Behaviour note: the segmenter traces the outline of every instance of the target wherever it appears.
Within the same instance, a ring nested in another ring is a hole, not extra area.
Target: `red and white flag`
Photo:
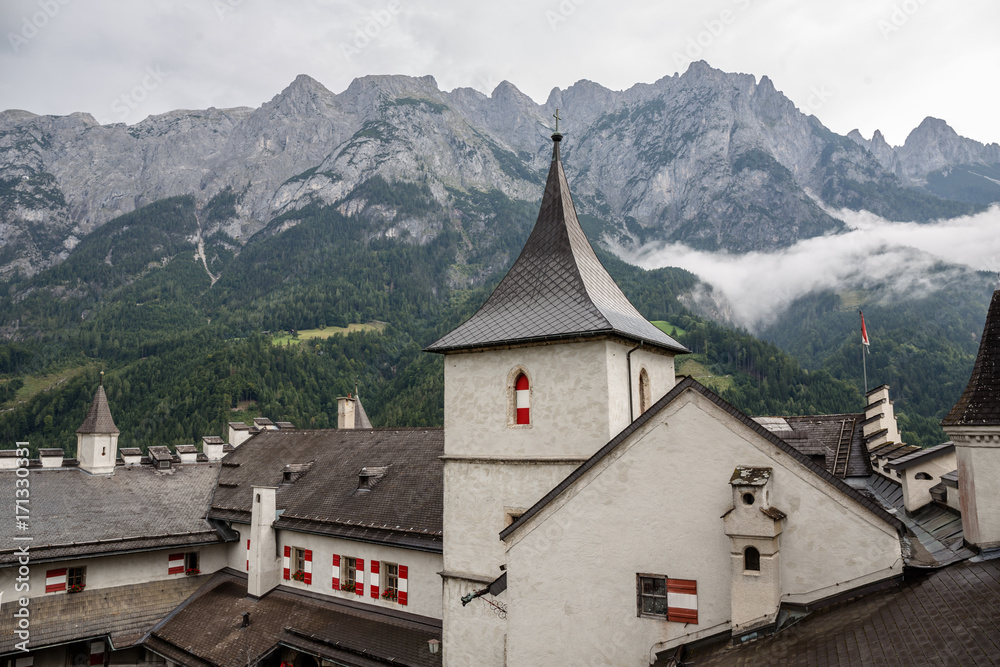
[[[870,343],[869,338],[867,333],[864,319],[863,312],[859,310],[859,314],[861,315],[861,329],[862,343],[870,353]]]

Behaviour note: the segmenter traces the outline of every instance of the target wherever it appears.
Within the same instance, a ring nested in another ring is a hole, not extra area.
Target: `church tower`
[[[77,456],[80,468],[92,474],[113,474],[116,465],[118,436],[120,432],[114,422],[112,417],[103,385],[98,388],[91,406],[84,421],[77,430]]]
[[[980,549],[1000,549],[1000,444],[1000,289],[993,294],[978,353],[968,385],[959,400],[942,422],[942,427],[954,443],[958,466],[959,493],[964,537],[966,541]]]
[[[537,221],[518,259],[482,307],[467,321],[426,349],[445,355],[444,584],[444,659],[448,665],[504,665],[506,634],[502,595],[464,606],[461,598],[479,592],[503,575],[506,554],[499,533],[675,385],[674,355],[688,350],[641,317],[599,261],[579,224],[560,157],[561,133],[553,134],[552,160]]]

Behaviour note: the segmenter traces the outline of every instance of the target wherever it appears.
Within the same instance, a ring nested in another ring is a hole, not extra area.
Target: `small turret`
[[[85,420],[77,430],[77,456],[80,468],[92,474],[113,474],[117,458],[118,438],[120,432],[113,420],[103,385],[98,388]]]

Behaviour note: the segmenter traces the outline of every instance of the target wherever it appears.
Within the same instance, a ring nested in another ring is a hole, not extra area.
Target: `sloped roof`
[[[119,430],[115,424],[108,404],[107,397],[103,385],[99,385],[93,401],[84,421],[75,433],[82,434],[120,434]]]
[[[219,470],[219,463],[179,466],[168,472],[161,472],[150,466],[120,466],[109,476],[94,476],[76,468],[38,469],[31,474],[31,549],[33,562],[80,556],[224,541],[224,537],[205,518]],[[0,565],[16,563],[14,521],[0,522]],[[0,472],[0,493],[13,498],[17,478],[14,470]]]
[[[552,161],[537,221],[519,257],[489,298],[471,318],[426,349],[432,352],[443,352],[491,346],[599,335],[618,335],[675,352],[688,352],[684,347],[646,320],[628,300],[597,258],[578,221],[559,153],[561,135],[555,134]]]
[[[809,456],[824,456],[825,466],[829,472],[834,473],[835,459],[843,425],[846,420],[850,429],[850,419],[854,422],[846,473],[846,477],[866,477],[871,474],[871,466],[860,423],[864,420],[864,413],[859,414],[844,414],[772,417],[755,417],[753,420],[775,434],[797,450]]]
[[[134,644],[158,622],[206,582],[208,576],[184,576],[149,583],[94,589],[89,588],[79,593],[32,597],[30,604],[30,645],[33,650],[48,646],[81,640],[109,636],[117,649]],[[20,641],[14,631],[17,623],[14,613],[20,605],[13,595],[0,609],[0,654],[13,652],[15,643]]]
[[[370,429],[373,427],[366,413],[361,400],[359,396],[356,397],[355,420],[355,428]]]
[[[925,576],[909,576],[902,585],[836,604],[818,611],[771,636],[761,638],[738,647],[731,647],[728,642],[684,652],[683,663],[709,667],[762,667],[774,665],[821,667],[852,667],[862,665],[995,665],[1000,651],[1000,559],[977,563],[968,561],[931,572]]]
[[[985,323],[978,353],[970,379],[965,390],[959,400],[942,422],[942,426],[989,426],[1000,425],[1000,290],[996,290],[993,295]]]
[[[277,509],[284,510],[274,527],[278,529],[301,530],[354,539],[379,542],[435,552],[442,551],[443,511],[443,470],[444,436],[441,428],[401,428],[397,429],[328,429],[262,432],[225,457],[209,516],[215,519],[250,522],[253,486],[276,486]],[[361,469],[385,466],[386,472],[370,490],[357,493]],[[308,472],[292,483],[283,483],[283,474],[287,464],[300,464],[314,461]]]
[[[623,443],[637,430],[686,391],[691,390],[701,394],[737,420],[786,453],[873,514],[898,530],[902,530],[904,526],[897,518],[887,512],[879,503],[864,495],[811,460],[808,455],[802,453],[713,392],[690,377],[685,376],[662,398],[569,475],[513,523],[499,534],[503,540],[537,514],[547,505],[568,489],[580,478]]]
[[[151,650],[184,665],[217,665],[221,667],[239,667],[262,658],[280,645],[292,646],[340,665],[370,666],[393,664],[433,667],[442,663],[442,653],[431,654],[427,647],[428,639],[441,637],[441,621],[396,610],[389,610],[323,596],[314,596],[281,586],[259,599],[246,597],[246,578],[227,570],[218,574],[180,609],[152,632],[145,644]],[[249,627],[242,629],[241,615],[249,612]]]

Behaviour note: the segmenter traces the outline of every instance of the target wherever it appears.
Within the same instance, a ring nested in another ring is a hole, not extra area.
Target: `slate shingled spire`
[[[984,328],[978,353],[970,379],[964,392],[949,414],[942,421],[942,426],[993,426],[1000,425],[1000,289],[994,292]]]
[[[120,432],[113,420],[103,385],[98,387],[93,401],[84,421],[75,433],[81,434],[119,434]]]
[[[562,135],[556,133],[551,136],[554,142],[552,161],[537,221],[518,259],[485,303],[471,318],[426,349],[432,352],[445,352],[493,346],[604,335],[616,335],[678,353],[687,353],[686,348],[651,324],[631,304],[597,258],[579,223],[561,161],[559,149]]]

